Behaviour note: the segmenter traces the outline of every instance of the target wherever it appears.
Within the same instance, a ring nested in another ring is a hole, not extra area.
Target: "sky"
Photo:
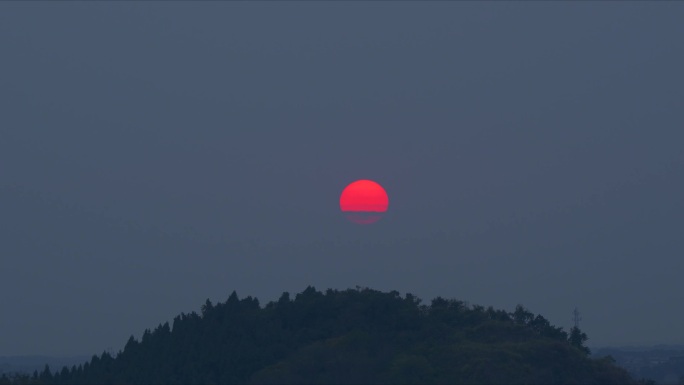
[[[84,355],[121,350],[127,339],[185,312],[198,311],[204,300],[225,301],[232,291],[267,303],[286,291],[297,294],[311,284],[320,290],[362,287],[418,295],[426,304],[436,295],[512,311],[518,303],[568,329],[577,306],[590,347],[684,343],[683,261],[684,135],[684,4],[675,2],[382,2],[3,2],[0,11],[0,355]],[[380,221],[366,227],[349,222],[339,210],[339,195],[345,186],[356,179],[371,179],[386,187],[390,208]]]

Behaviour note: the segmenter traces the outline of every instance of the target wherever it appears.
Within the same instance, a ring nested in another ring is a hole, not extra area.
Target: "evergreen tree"
[[[580,350],[586,355],[590,355],[590,349],[584,345],[587,340],[588,340],[588,336],[577,327],[573,326],[570,331],[569,338],[568,336],[568,341],[570,345]]]
[[[52,374],[48,365],[46,364],[44,368],[39,377],[39,381],[42,383],[47,383],[51,382],[53,378]]]

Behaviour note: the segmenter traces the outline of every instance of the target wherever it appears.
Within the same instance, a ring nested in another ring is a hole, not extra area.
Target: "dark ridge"
[[[240,300],[234,291],[224,303],[212,304],[208,299],[199,313],[182,314],[152,330],[145,330],[140,341],[131,337],[122,351],[113,356],[106,352],[81,365],[52,372],[49,367],[30,376],[0,379],[0,383],[73,384],[162,384],[297,383],[365,383],[534,384],[626,384],[637,383],[609,357],[591,359],[585,345],[586,335],[574,327],[569,333],[518,305],[513,313],[437,297],[428,305],[422,305],[421,300],[410,294],[402,296],[396,291],[386,293],[366,288],[319,291],[312,287],[308,287],[292,299],[286,291],[278,300],[261,307],[257,298],[247,297]]]

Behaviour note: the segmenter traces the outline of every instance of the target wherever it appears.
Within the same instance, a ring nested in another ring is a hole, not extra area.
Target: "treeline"
[[[208,299],[199,313],[182,314],[152,330],[145,330],[140,341],[132,337],[115,357],[106,352],[81,365],[54,371],[48,367],[31,375],[0,378],[0,384],[139,384],[318,383],[449,383],[610,384],[627,384],[635,382],[609,358],[591,359],[585,343],[588,336],[574,327],[569,333],[519,305],[511,312],[467,304],[459,300],[436,298],[427,306],[410,293],[402,297],[397,291],[387,293],[365,288],[320,292],[311,286],[291,299],[286,291],[278,300],[261,307],[257,298],[247,297],[240,300],[234,291],[224,303],[212,304]]]

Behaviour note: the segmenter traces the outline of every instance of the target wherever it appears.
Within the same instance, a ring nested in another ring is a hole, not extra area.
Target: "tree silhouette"
[[[201,313],[181,313],[170,323],[159,324],[154,330],[146,329],[139,342],[131,335],[123,349],[114,356],[106,352],[77,367],[65,368],[52,373],[48,367],[33,377],[0,377],[0,383],[83,384],[161,384],[252,383],[504,383],[616,383],[627,384],[635,382],[611,361],[590,359],[584,343],[588,337],[577,328],[568,333],[550,324],[543,316],[534,314],[520,305],[511,313],[438,296],[427,305],[421,305],[421,300],[409,293],[403,297],[396,291],[386,293],[366,288],[318,291],[311,286],[292,297],[284,292],[278,300],[261,307],[257,298],[247,297],[240,300],[234,290],[225,302],[211,303],[208,299],[201,307]]]
[[[586,355],[590,355],[590,349],[584,345],[587,340],[588,340],[588,336],[577,327],[573,326],[570,331],[569,338],[568,336],[568,341],[570,345],[580,350]]]

